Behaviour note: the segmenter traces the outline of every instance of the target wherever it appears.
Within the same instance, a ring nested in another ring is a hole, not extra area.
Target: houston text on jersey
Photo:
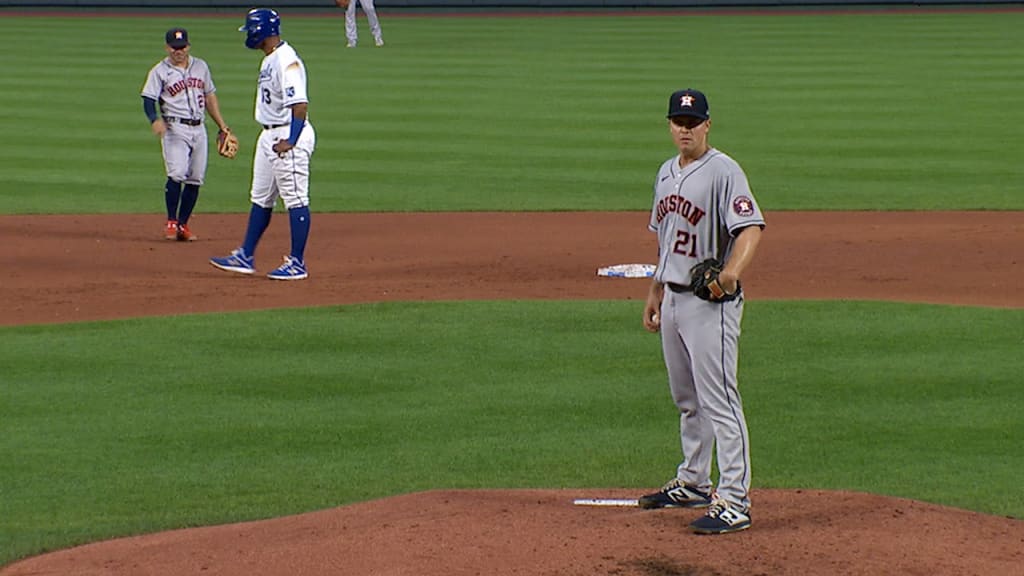
[[[174,96],[188,88],[196,88],[205,91],[205,83],[202,78],[193,77],[189,77],[166,86],[165,90],[170,96]]]
[[[693,225],[696,226],[706,213],[706,211],[696,207],[690,201],[679,195],[674,194],[664,198],[658,202],[657,211],[657,222],[660,223],[664,217],[670,213],[677,213]]]

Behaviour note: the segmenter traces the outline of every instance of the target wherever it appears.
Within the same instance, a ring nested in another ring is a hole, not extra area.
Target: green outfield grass
[[[26,554],[129,533],[278,516],[396,494],[438,488],[654,487],[669,478],[678,460],[677,418],[669,397],[657,336],[642,331],[638,302],[490,302],[387,304],[0,329],[0,361],[5,373],[0,442],[0,564]],[[1024,465],[1019,366],[1011,362],[1024,342],[1024,311],[845,302],[749,302],[739,374],[752,437],[755,486],[851,489],[914,498],[1003,515],[1024,516],[1024,498],[1016,488]],[[168,334],[191,334],[186,349]]]
[[[646,209],[657,165],[674,152],[663,121],[668,94],[681,87],[700,87],[709,94],[714,120],[712,142],[741,161],[766,209],[1024,209],[1024,144],[1018,134],[1024,111],[1017,103],[1024,65],[1019,31],[1024,28],[1024,13],[775,15],[753,16],[692,15],[636,17],[383,18],[388,47],[344,49],[342,15],[292,17],[283,13],[283,35],[304,55],[310,76],[311,117],[318,134],[313,190],[315,210],[350,211]],[[244,14],[179,18],[159,14],[140,18],[11,18],[0,20],[0,30],[11,36],[0,117],[8,136],[0,146],[0,212],[161,212],[162,168],[158,143],[149,133],[138,96],[147,71],[163,54],[163,31],[177,24],[190,28],[194,53],[210,62],[225,115],[244,141],[242,157],[232,163],[214,158],[200,211],[244,211],[247,207],[251,147],[257,132],[252,116],[255,80],[261,54],[244,48],[238,28]]]

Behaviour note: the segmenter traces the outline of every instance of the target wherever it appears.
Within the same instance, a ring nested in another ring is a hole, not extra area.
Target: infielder
[[[706,514],[689,525],[697,533],[718,534],[743,530],[751,526],[749,490],[751,479],[748,433],[737,382],[738,344],[743,307],[740,278],[754,256],[765,222],[741,167],[730,157],[707,144],[711,122],[705,94],[689,89],[672,93],[668,107],[669,132],[680,154],[664,162],[656,177],[649,229],[657,234],[659,249],[658,265],[643,310],[643,325],[650,332],[660,332],[670,391],[680,413],[680,429],[683,460],[678,466],[676,476],[658,492],[640,497],[639,505],[644,508],[680,507],[707,508]],[[690,269],[709,257],[725,263],[717,279],[723,292],[720,299],[704,300],[694,294]],[[711,481],[712,453],[716,449],[720,480],[716,491]]]
[[[374,0],[337,0],[336,4],[345,9],[345,29],[347,40],[347,48],[354,48],[357,46],[358,34],[356,14],[357,4],[361,5],[366,15],[375,44],[378,48],[384,46],[382,31],[377,14],[375,9]]]
[[[280,17],[275,10],[260,8],[249,11],[245,23],[239,30],[247,33],[245,43],[248,48],[261,50],[265,55],[261,63],[255,99],[255,119],[263,128],[256,145],[250,196],[252,204],[243,245],[225,257],[211,258],[211,264],[221,269],[244,274],[253,274],[256,248],[270,221],[275,203],[280,196],[289,213],[292,249],[282,265],[268,274],[269,278],[277,280],[300,280],[308,277],[304,254],[310,228],[309,191],[310,160],[315,148],[315,132],[308,120],[307,78],[304,64],[290,44],[280,39]]]
[[[189,229],[188,222],[198,200],[199,188],[203,185],[207,166],[208,139],[203,120],[207,112],[223,132],[231,132],[221,115],[210,70],[206,62],[190,55],[190,44],[187,31],[182,28],[173,28],[164,34],[167,57],[155,65],[149,72],[141,93],[144,111],[151,124],[152,133],[160,137],[166,172],[165,199],[167,215],[165,239],[191,241],[197,238]]]

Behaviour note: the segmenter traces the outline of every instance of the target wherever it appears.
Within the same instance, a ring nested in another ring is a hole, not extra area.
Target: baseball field
[[[0,14],[8,59],[0,105],[5,137],[0,149],[0,463],[0,574],[574,574],[662,575],[839,574],[1024,574],[1024,420],[1024,168],[1020,135],[1024,11],[1001,9],[730,13],[690,12],[536,15],[402,15],[380,11],[387,47],[346,49],[340,11],[282,13],[282,36],[300,50],[309,72],[311,122],[316,126],[308,281],[285,283],[226,275],[206,262],[235,248],[244,232],[255,125],[251,109],[260,56],[242,45],[241,14]],[[658,340],[639,325],[647,280],[597,278],[597,266],[655,260],[655,239],[646,229],[653,174],[674,151],[663,120],[668,94],[690,85],[708,93],[713,119],[711,143],[742,163],[769,224],[748,278],[739,374],[752,440],[754,527],[741,534],[701,539],[684,531],[693,511],[573,507],[573,498],[634,498],[668,480],[678,460],[677,420],[669,398]],[[163,164],[138,98],[147,69],[163,56],[163,32],[174,25],[189,28],[193,53],[211,64],[222,111],[243,142],[234,162],[213,156],[193,224],[197,243],[163,241]],[[256,262],[264,272],[288,249],[287,219],[277,213]]]

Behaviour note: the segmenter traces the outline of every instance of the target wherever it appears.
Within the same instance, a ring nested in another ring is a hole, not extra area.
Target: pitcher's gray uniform
[[[682,153],[663,162],[656,177],[649,229],[658,235],[659,257],[648,307],[658,311],[654,327],[660,328],[662,347],[672,397],[680,412],[680,430],[683,461],[678,465],[676,478],[663,491],[640,499],[643,507],[681,506],[686,507],[713,506],[716,498],[728,503],[738,513],[747,515],[740,530],[749,526],[750,456],[748,434],[737,382],[738,343],[744,304],[742,294],[730,302],[710,302],[697,298],[689,289],[691,267],[709,257],[728,264],[737,235],[753,226],[758,236],[765,222],[742,168],[730,157],[706,144],[707,124],[701,123],[688,129],[676,124],[671,129],[680,147],[690,146],[694,157],[681,162]],[[695,113],[671,104],[669,116],[691,114],[687,122],[709,121],[704,96],[697,91],[682,91],[683,101],[699,108]],[[711,480],[712,458],[716,443],[719,482],[716,493]],[[728,532],[728,526],[707,533]],[[694,94],[688,101],[685,92]],[[694,148],[694,141],[704,144]]]

